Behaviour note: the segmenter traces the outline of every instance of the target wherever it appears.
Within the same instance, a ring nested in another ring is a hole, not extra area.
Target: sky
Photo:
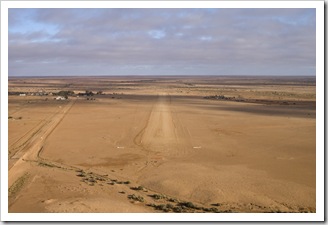
[[[9,76],[28,76],[103,75],[316,75],[316,14],[315,9],[286,9],[282,8],[238,9],[227,8],[193,9],[139,9],[135,8],[129,9],[44,9],[18,9],[11,8],[9,11],[8,26]]]

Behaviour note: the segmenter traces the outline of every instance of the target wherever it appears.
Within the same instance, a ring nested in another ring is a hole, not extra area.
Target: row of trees
[[[75,92],[73,91],[60,91],[57,93],[53,93],[53,95],[62,96],[66,98],[68,98],[68,96],[75,96]],[[91,92],[93,91],[86,90],[85,92],[81,92],[76,95],[81,96],[92,96],[96,94],[99,95],[103,94],[103,91],[99,91],[95,93]]]

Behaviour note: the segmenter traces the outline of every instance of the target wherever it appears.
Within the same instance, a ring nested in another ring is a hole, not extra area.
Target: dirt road
[[[176,131],[176,125],[174,124],[170,107],[170,96],[163,94],[159,94],[158,101],[153,108],[141,139],[141,143],[144,148],[149,150],[161,152],[170,151],[179,151],[178,146],[178,139]]]
[[[19,138],[19,142],[23,142],[25,144],[21,144],[19,150],[16,150],[15,154],[9,158],[9,165],[8,163],[9,171],[9,182],[8,184],[10,188],[14,181],[18,179],[24,172],[28,171],[29,164],[28,161],[38,161],[40,152],[43,148],[43,144],[47,138],[56,128],[67,114],[74,104],[76,100],[73,100],[69,102],[63,107],[60,107],[58,111],[57,111],[46,120],[39,124],[20,139]]]

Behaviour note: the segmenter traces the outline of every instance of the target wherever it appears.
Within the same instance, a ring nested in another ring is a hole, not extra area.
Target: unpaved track
[[[65,109],[59,108],[54,112],[54,113],[47,118],[43,119],[32,128],[19,138],[13,143],[9,146],[9,150],[10,154],[9,155],[9,159],[13,159],[18,158],[27,150],[26,146],[30,143],[34,136],[38,136],[38,134],[44,130],[43,128],[48,124],[52,122],[54,118],[55,117]]]
[[[60,123],[75,103],[75,100],[69,102],[66,106],[62,108],[53,115],[51,119],[46,121],[39,129],[30,136],[28,140],[24,141],[27,143],[9,160],[9,175],[8,173],[9,180],[8,187],[10,187],[21,175],[27,171],[30,165],[26,161],[37,161],[38,159],[39,153],[42,149],[43,144],[47,138],[54,130]]]
[[[138,171],[139,174],[146,169],[153,169],[153,167],[158,167],[170,157],[176,157],[186,153],[187,152],[192,149],[189,132],[185,132],[183,127],[180,123],[171,103],[171,96],[166,93],[159,93],[157,102],[154,105],[149,115],[148,121],[143,129],[138,133],[134,139],[136,145],[147,153],[147,160],[144,167],[140,168]],[[156,163],[152,162],[156,161]]]
[[[173,151],[173,147],[177,147],[178,143],[175,124],[173,123],[172,114],[170,109],[168,96],[164,94],[159,94],[158,101],[154,107],[150,115],[146,128],[143,133],[141,140],[141,144],[147,149],[152,150],[158,152]]]

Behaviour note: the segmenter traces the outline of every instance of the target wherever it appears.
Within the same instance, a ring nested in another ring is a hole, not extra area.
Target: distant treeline
[[[75,95],[74,91],[60,91],[57,93],[53,93],[53,95],[62,96],[71,96]]]
[[[14,92],[10,91],[12,92],[8,92],[8,95],[14,95],[27,94],[24,92]]]

